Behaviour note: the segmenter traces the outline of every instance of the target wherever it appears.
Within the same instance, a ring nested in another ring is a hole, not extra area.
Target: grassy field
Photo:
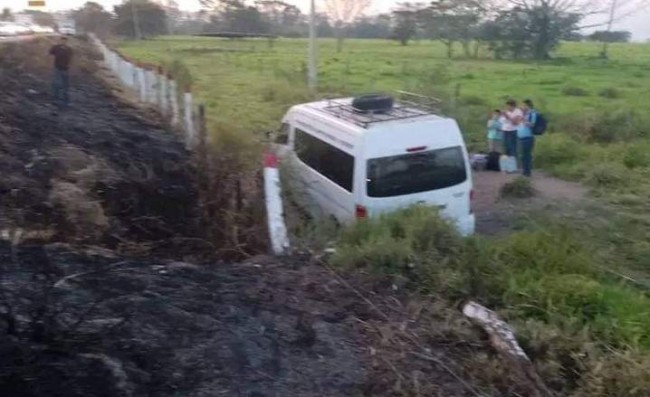
[[[487,114],[509,97],[533,99],[550,120],[550,132],[538,140],[535,164],[562,178],[580,181],[591,188],[594,200],[576,212],[529,214],[524,230],[502,239],[459,240],[424,214],[404,214],[370,225],[362,224],[340,236],[341,251],[334,260],[342,267],[368,266],[383,273],[405,277],[419,289],[441,292],[453,298],[479,297],[512,319],[545,378],[557,383],[555,389],[565,396],[650,396],[650,379],[646,370],[650,362],[650,301],[645,290],[650,286],[650,118],[650,45],[634,44],[612,45],[610,60],[597,59],[599,45],[586,43],[564,43],[553,60],[540,63],[524,61],[499,61],[486,58],[447,60],[442,44],[425,41],[403,47],[391,41],[348,40],[342,53],[336,53],[334,41],[324,40],[319,43],[319,96],[405,89],[444,98],[445,112],[457,118],[473,151],[485,148],[483,125]],[[203,38],[169,37],[150,41],[118,43],[124,53],[142,60],[164,64],[179,59],[189,68],[194,80],[195,93],[207,105],[213,134],[240,137],[243,142],[256,133],[276,128],[288,106],[310,99],[304,83],[306,46],[305,40],[280,40],[271,47],[265,40],[233,41]],[[636,282],[623,281],[611,272],[622,274]]]
[[[369,40],[347,40],[343,53],[337,53],[335,40],[321,40],[319,44],[319,96],[402,89],[439,96],[445,100],[445,111],[458,119],[473,150],[485,149],[484,130],[485,117],[490,110],[501,105],[505,98],[532,98],[549,118],[551,132],[537,141],[536,165],[563,178],[581,181],[593,188],[594,195],[606,198],[608,206],[580,225],[599,240],[599,245],[613,260],[643,273],[650,262],[650,162],[650,93],[650,44],[618,44],[611,47],[611,60],[597,59],[599,45],[591,43],[567,43],[561,46],[554,59],[543,63],[481,59],[446,59],[444,47],[440,43],[424,41],[405,47],[391,41]],[[306,40],[281,39],[271,48],[266,40],[237,41],[194,37],[165,37],[154,40],[119,43],[120,49],[128,55],[151,62],[164,63],[179,60],[189,68],[194,80],[195,93],[207,107],[213,134],[226,133],[244,141],[255,133],[275,129],[288,106],[310,98],[305,85]],[[602,224],[607,224],[613,233],[601,233]]]

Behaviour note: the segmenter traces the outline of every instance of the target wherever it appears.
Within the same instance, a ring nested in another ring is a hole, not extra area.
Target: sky
[[[632,32],[635,41],[645,41],[650,39],[650,6],[643,10],[617,23],[614,29],[628,30]],[[70,9],[80,7],[87,0],[46,0],[47,6],[50,10],[55,10]],[[387,11],[401,0],[373,0],[373,4],[371,12],[378,12]],[[0,0],[0,8],[8,7],[14,9],[19,9],[24,8],[27,4],[27,0]],[[199,0],[176,0],[182,9],[193,11],[199,9]],[[306,11],[310,0],[284,0],[289,3],[293,3]],[[123,0],[94,0],[110,9],[113,5],[121,3]],[[323,0],[316,0],[317,4],[323,2]],[[18,4],[24,2],[24,6]]]

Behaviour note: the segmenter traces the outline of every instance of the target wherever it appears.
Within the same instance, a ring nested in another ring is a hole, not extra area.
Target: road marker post
[[[265,153],[264,158],[264,185],[265,199],[267,212],[268,228],[272,250],[275,255],[285,255],[290,247],[286,225],[284,219],[281,191],[280,176],[278,167],[279,161],[276,155],[272,153]]]

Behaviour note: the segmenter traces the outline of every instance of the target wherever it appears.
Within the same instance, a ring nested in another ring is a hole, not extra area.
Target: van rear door
[[[382,213],[420,203],[427,205],[437,206],[443,214],[451,218],[460,220],[470,214],[470,203],[471,181],[465,151],[462,146],[451,146],[443,148],[428,150],[424,147],[413,147],[408,153],[368,159],[366,166],[366,206],[371,214]]]

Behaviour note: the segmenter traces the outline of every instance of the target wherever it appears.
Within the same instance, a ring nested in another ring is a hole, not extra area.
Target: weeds
[[[505,184],[501,187],[500,192],[500,196],[504,198],[528,198],[533,197],[536,193],[531,181],[530,178],[525,177],[521,176],[523,177],[518,177],[512,181]]]
[[[592,392],[594,396],[625,395],[631,390],[650,392],[648,381],[637,370],[650,356],[650,299],[641,292],[613,281],[599,271],[599,260],[590,248],[575,238],[570,229],[559,226],[532,232],[520,232],[499,240],[488,241],[478,238],[464,239],[457,235],[451,225],[439,217],[435,209],[417,206],[358,223],[344,230],[331,263],[352,271],[361,268],[389,277],[396,281],[406,279],[405,286],[421,291],[436,292],[453,301],[466,298],[477,299],[498,309],[516,325],[526,347],[543,377],[550,380],[549,384],[566,395],[582,396]],[[611,377],[604,375],[600,368],[609,357],[623,357],[640,348],[637,358],[631,361],[617,360],[620,371],[629,371],[628,384],[617,386]],[[592,376],[599,377],[601,385],[597,391],[589,380]]]
[[[567,86],[562,89],[562,94],[568,96],[575,96],[579,97],[588,96],[590,95],[589,91],[583,88],[575,86]]]
[[[612,87],[608,87],[603,89],[598,92],[598,95],[604,98],[613,99],[621,98],[622,94],[620,90],[617,89]]]

